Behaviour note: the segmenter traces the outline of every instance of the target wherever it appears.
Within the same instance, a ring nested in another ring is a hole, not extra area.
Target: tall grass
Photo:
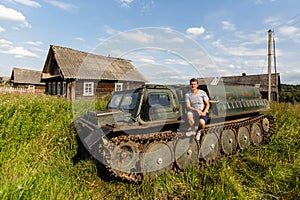
[[[90,158],[80,161],[75,165],[71,159],[77,154],[77,146],[76,135],[70,126],[73,120],[71,103],[62,98],[47,96],[30,96],[0,95],[0,199],[132,199],[296,199],[300,199],[300,141],[300,121],[299,116],[300,104],[273,104],[270,113],[276,118],[276,131],[268,143],[256,147],[252,147],[233,156],[222,157],[211,165],[203,163],[201,165],[197,164],[182,172],[173,170],[168,174],[163,175],[154,180],[145,180],[140,184],[135,184],[103,179],[94,159]]]
[[[72,119],[71,104],[63,99],[46,96],[38,96],[32,95],[28,96],[12,95],[1,96],[0,105],[0,151],[0,166],[1,170],[0,175],[0,197],[7,199],[46,199],[68,198],[89,196],[87,189],[83,187],[76,181],[76,177],[70,169],[73,165],[70,159],[76,151],[75,134],[71,131],[70,126]],[[76,190],[81,191],[77,194]]]

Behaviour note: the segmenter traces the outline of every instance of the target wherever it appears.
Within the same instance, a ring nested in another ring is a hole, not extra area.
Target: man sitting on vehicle
[[[192,134],[196,134],[196,129],[198,134],[200,134],[200,130],[204,128],[209,118],[209,114],[208,112],[210,105],[208,96],[205,91],[198,89],[198,80],[194,78],[190,79],[190,83],[191,91],[185,94],[185,99],[186,105],[187,111],[188,109],[187,116],[188,122],[190,126],[191,131]],[[196,125],[195,124],[195,120],[198,124],[198,126]]]

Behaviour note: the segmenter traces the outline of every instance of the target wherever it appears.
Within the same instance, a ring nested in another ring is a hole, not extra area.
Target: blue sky
[[[276,44],[277,72],[281,73],[281,82],[289,84],[300,84],[300,9],[300,0],[202,0],[160,0],[38,0],[0,0],[0,76],[10,76],[13,67],[42,70],[49,48],[51,44],[88,52],[130,59],[137,68],[149,79],[154,81],[158,77],[163,79],[176,80],[183,79],[187,82],[191,76],[197,77],[234,75],[267,73],[267,43],[269,28],[273,31]]]

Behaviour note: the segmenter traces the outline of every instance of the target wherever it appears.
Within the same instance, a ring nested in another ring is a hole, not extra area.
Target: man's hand
[[[202,110],[197,110],[197,111],[200,117],[201,116],[206,116],[206,113],[201,111]]]

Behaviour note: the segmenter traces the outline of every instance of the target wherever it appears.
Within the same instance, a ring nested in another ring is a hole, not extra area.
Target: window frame
[[[83,85],[83,96],[94,96],[94,82],[90,82],[90,81],[88,82],[84,82]]]
[[[163,107],[167,107],[171,106],[172,102],[171,101],[170,95],[167,93],[163,93],[165,92],[161,93],[153,92],[154,93],[149,93],[148,96],[148,102],[149,106],[156,106],[158,105]],[[166,101],[162,99],[167,98],[167,101]],[[156,100],[152,99],[154,97],[154,95]]]
[[[115,83],[115,88],[114,90],[115,92],[119,91],[123,91],[123,83]],[[120,88],[120,89],[117,88],[121,87]]]

